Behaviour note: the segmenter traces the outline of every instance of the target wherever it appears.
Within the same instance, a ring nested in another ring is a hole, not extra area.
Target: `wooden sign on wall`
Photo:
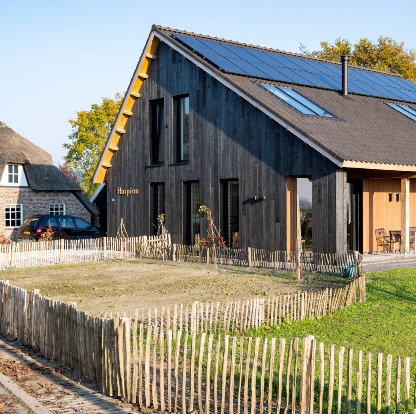
[[[117,190],[117,195],[123,195],[127,196],[132,195],[136,195],[140,193],[139,189],[136,188],[132,188],[124,189],[120,187],[118,187]]]

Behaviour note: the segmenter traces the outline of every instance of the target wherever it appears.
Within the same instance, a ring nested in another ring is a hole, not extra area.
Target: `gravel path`
[[[123,404],[118,400],[103,396],[90,384],[78,382],[76,378],[70,378],[71,373],[64,370],[56,364],[42,359],[36,356],[23,347],[15,343],[9,343],[3,337],[0,341],[0,387],[0,413],[15,414],[37,413],[41,414],[52,413],[57,414],[78,413],[93,414],[100,413],[118,414],[125,413],[138,413],[138,409],[128,404]],[[28,406],[32,411],[28,410],[24,405]]]

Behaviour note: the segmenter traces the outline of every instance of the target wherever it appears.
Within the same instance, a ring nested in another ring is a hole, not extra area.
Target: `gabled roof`
[[[238,70],[223,70],[218,63],[223,57],[217,55],[217,60],[208,54],[205,56],[190,46],[192,42],[184,43],[180,37],[213,42],[217,44],[237,46],[251,49],[253,53],[258,51],[271,53],[286,57],[297,57],[315,64],[320,63],[333,66],[339,72],[340,64],[322,61],[271,49],[229,41],[158,26],[153,26],[141,58],[134,74],[116,122],[108,140],[95,174],[94,181],[99,183],[104,181],[106,169],[111,168],[111,156],[117,149],[118,141],[124,133],[124,127],[130,115],[134,102],[140,95],[140,86],[147,77],[147,71],[157,52],[157,45],[162,41],[277,122],[340,167],[360,168],[405,171],[416,171],[416,126],[415,122],[387,105],[388,102],[403,103],[416,110],[414,95],[416,85],[390,74],[354,67],[356,75],[386,78],[386,82],[398,83],[409,89],[409,98],[396,99],[384,98],[379,96],[392,96],[381,91],[377,95],[353,93],[343,96],[336,87],[319,87],[298,83],[272,79],[262,76],[251,76]],[[258,85],[258,83],[290,87],[334,115],[334,118],[316,117],[303,115]]]
[[[53,164],[51,155],[42,149],[18,134],[2,122],[0,122],[0,171],[2,172],[6,164],[10,163],[24,165],[27,180],[29,185],[33,190],[54,191],[81,191],[80,187],[77,185],[60,171]]]

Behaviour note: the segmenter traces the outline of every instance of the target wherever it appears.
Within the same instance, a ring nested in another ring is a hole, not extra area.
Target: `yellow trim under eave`
[[[122,104],[115,123],[111,131],[97,167],[93,179],[93,183],[100,184],[105,181],[107,169],[111,167],[111,160],[114,154],[117,150],[119,141],[125,132],[125,127],[128,120],[133,114],[132,110],[135,102],[140,96],[139,92],[143,83],[148,77],[148,71],[151,63],[156,57],[155,53],[159,43],[159,39],[151,34],[147,43],[147,47],[144,51],[142,55]]]
[[[407,165],[391,164],[373,163],[369,162],[349,161],[344,161],[342,164],[342,168],[351,168],[368,169],[375,170],[398,171],[416,171],[416,165]]]

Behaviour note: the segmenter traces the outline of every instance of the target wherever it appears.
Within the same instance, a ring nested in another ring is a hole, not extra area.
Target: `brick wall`
[[[49,204],[60,203],[65,204],[65,214],[77,216],[85,219],[91,223],[91,215],[71,192],[41,191],[35,191],[29,188],[0,187],[0,234],[16,239],[17,235],[17,229],[5,228],[5,204],[22,204],[23,216],[23,220],[34,214],[49,214]]]

